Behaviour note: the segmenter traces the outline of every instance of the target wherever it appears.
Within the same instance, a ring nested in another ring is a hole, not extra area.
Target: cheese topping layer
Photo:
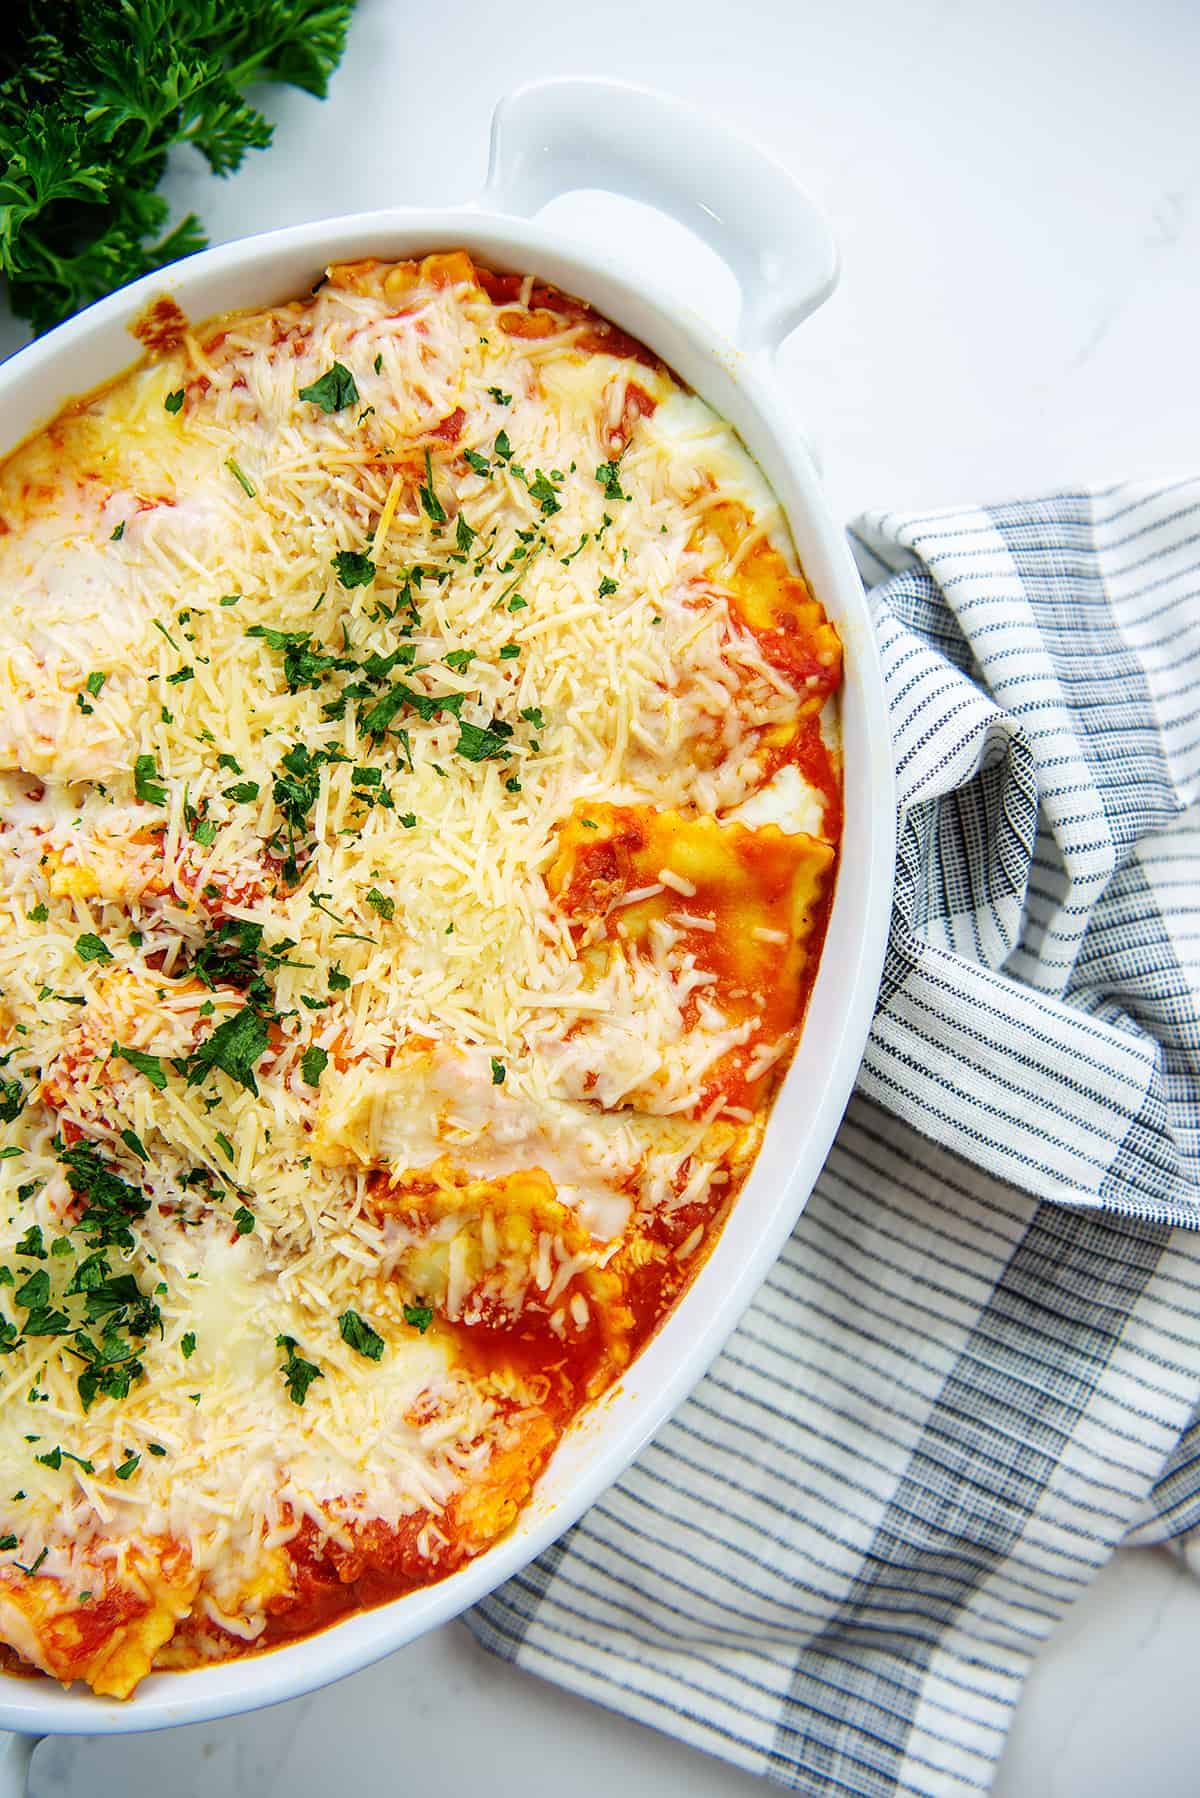
[[[637,343],[557,291],[447,254],[408,264],[340,266],[305,300],[194,329],[21,446],[0,473],[0,1639],[33,1667],[125,1697],[152,1666],[186,1666],[268,1644],[451,1571],[509,1527],[571,1416],[618,1373],[684,1289],[750,1166],[817,967],[840,830],[837,637],[797,569],[778,506],[732,432]]]

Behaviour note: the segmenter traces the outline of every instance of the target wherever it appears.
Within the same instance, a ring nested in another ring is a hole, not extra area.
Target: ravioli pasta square
[[[734,434],[642,344],[533,276],[489,271],[458,253],[337,267],[303,300],[196,325],[160,306],[144,362],[63,412],[0,467],[0,1633],[8,1662],[124,1699],[151,1668],[183,1669],[263,1649],[448,1575],[510,1530],[571,1419],[617,1378],[686,1291],[752,1167],[819,965],[841,834],[840,641],[798,565],[778,504]]]

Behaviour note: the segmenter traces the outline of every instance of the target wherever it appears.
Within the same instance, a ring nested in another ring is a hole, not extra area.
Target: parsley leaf
[[[560,511],[561,505],[557,494],[551,482],[541,470],[537,470],[535,478],[528,486],[529,495],[538,502],[542,515],[548,517]]]
[[[403,1308],[403,1315],[405,1323],[418,1330],[421,1335],[425,1333],[433,1319],[434,1314],[431,1307],[418,1304],[410,1305],[406,1304]]]
[[[188,1331],[180,1338],[180,1353],[185,1360],[191,1358],[195,1351],[197,1341],[195,1331]]]
[[[139,754],[134,763],[134,789],[137,798],[153,805],[164,806],[167,801],[166,789],[161,783],[162,779],[155,756],[151,754]]]
[[[378,888],[372,887],[366,894],[367,904],[379,915],[386,920],[391,920],[395,912],[395,900],[381,893]]]
[[[148,1153],[139,1136],[130,1127],[120,1130],[120,1136],[126,1147],[144,1163],[148,1162],[149,1158]]]
[[[499,725],[498,721],[494,719],[490,728],[459,720],[460,737],[454,747],[456,753],[468,760],[477,763],[508,755],[507,739],[512,735],[511,727]]]
[[[184,389],[178,389],[168,394],[164,400],[165,410],[170,414],[177,414],[181,409],[184,403],[185,395]]]
[[[114,1044],[113,1053],[116,1057],[126,1062],[147,1077],[158,1091],[165,1090],[167,1083],[166,1075],[159,1057],[154,1054]]]
[[[611,460],[599,465],[595,472],[595,479],[602,487],[606,500],[626,500],[629,496],[622,491],[620,484],[620,476],[619,463]]]
[[[79,960],[85,963],[96,962],[112,962],[114,958],[107,946],[98,935],[90,932],[81,934],[76,940],[75,949]]]
[[[243,1204],[236,1209],[233,1215],[233,1219],[237,1235],[241,1237],[254,1232],[256,1225],[256,1220],[253,1213]]]
[[[491,1077],[493,1085],[502,1085],[506,1078],[506,1067],[497,1057],[491,1057]]]
[[[360,395],[352,373],[340,363],[335,360],[330,368],[316,381],[310,385],[299,389],[299,398],[317,405],[324,414],[332,414],[359,401]]]
[[[434,489],[430,450],[426,448],[425,456],[426,483],[419,487],[419,495],[422,507],[428,516],[434,523],[443,524],[447,522],[447,515]]]
[[[473,471],[486,478],[491,478],[491,465],[487,458],[475,451],[467,450],[464,454],[464,458]]]
[[[339,1329],[342,1339],[362,1357],[376,1361],[381,1360],[385,1346],[384,1338],[355,1311],[348,1310],[339,1315]]]
[[[321,1370],[313,1363],[298,1355],[296,1340],[289,1335],[281,1334],[276,1337],[276,1347],[284,1350],[285,1358],[281,1370],[292,1403],[303,1407],[309,1388],[315,1380],[324,1377]]]
[[[187,1084],[197,1086],[215,1069],[219,1069],[257,1097],[259,1091],[252,1068],[269,1047],[269,1026],[263,1016],[250,1004],[219,1024],[208,1038],[199,1045],[188,1060]]]
[[[334,557],[332,563],[341,586],[347,590],[368,585],[374,580],[376,572],[375,564],[363,553],[355,551],[339,551]]]
[[[319,1085],[321,1075],[328,1063],[328,1052],[318,1045],[311,1045],[303,1051],[301,1059],[302,1076],[306,1084],[315,1087]]]
[[[20,1115],[25,1103],[27,1094],[19,1079],[14,1077],[7,1080],[0,1080],[0,1122],[12,1122]]]

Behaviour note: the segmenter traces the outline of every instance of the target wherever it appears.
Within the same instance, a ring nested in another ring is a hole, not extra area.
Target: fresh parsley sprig
[[[105,293],[206,245],[200,221],[192,213],[167,231],[168,205],[157,191],[173,146],[193,146],[219,176],[237,170],[247,151],[269,145],[273,126],[243,95],[252,82],[287,82],[322,98],[343,51],[354,0],[100,0],[62,0],[50,9],[39,0],[10,0],[0,67],[0,261],[14,310],[42,332]]]

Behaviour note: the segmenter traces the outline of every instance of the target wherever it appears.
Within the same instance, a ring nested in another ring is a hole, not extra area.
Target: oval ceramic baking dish
[[[117,1733],[195,1722],[280,1702],[355,1671],[459,1613],[548,1547],[619,1474],[705,1371],[749,1302],[804,1207],[849,1097],[870,1025],[886,941],[894,857],[893,774],[881,675],[865,598],[842,536],[822,495],[805,437],[776,400],[772,357],[785,336],[827,297],[836,282],[836,258],[827,230],[805,195],[767,158],[675,100],[617,84],[565,79],[524,89],[501,102],[495,115],[489,178],[479,202],[452,211],[400,210],[339,218],[223,245],[124,289],[17,355],[0,372],[6,449],[52,417],[69,398],[114,377],[132,361],[130,328],[151,300],[167,293],[192,319],[279,302],[308,289],[328,263],[370,256],[394,259],[463,247],[492,269],[536,274],[575,295],[649,346],[734,427],[776,491],[808,577],[846,648],[842,712],[845,812],[840,871],[824,952],[798,1050],[776,1099],[761,1153],[710,1257],[679,1306],[623,1378],[569,1432],[512,1532],[455,1575],[266,1655],[184,1673],[152,1675],[125,1705],[32,1679],[0,1674],[0,1725],[12,1732],[0,1750],[0,1791],[20,1791],[33,1740],[45,1733]],[[743,294],[737,342],[730,343],[622,265],[619,245],[605,258],[586,253],[530,220],[551,198],[585,188],[618,192],[671,214],[709,242],[732,268]]]

